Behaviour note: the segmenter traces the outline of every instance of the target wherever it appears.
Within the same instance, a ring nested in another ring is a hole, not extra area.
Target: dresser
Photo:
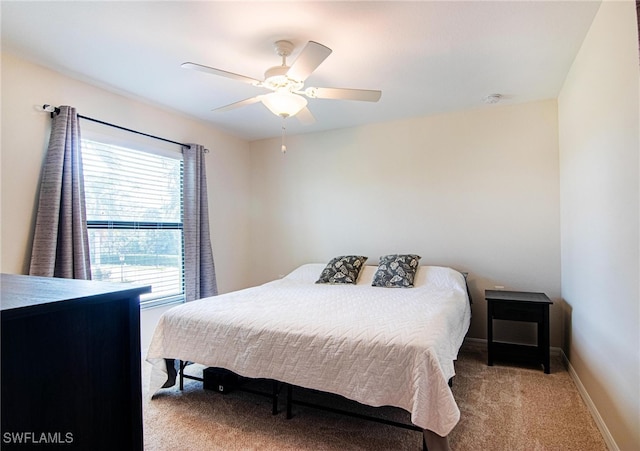
[[[1,403],[2,449],[58,448],[84,450],[143,450],[139,296],[151,288],[113,283],[1,274]]]

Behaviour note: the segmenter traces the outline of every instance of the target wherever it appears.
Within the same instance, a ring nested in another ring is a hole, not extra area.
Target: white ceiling
[[[210,110],[265,92],[260,88],[229,79],[180,68],[181,62],[190,61],[261,79],[266,69],[281,63],[272,46],[277,39],[290,39],[296,46],[291,62],[309,39],[330,47],[334,51],[307,80],[305,86],[382,89],[382,98],[378,103],[313,99],[307,105],[317,119],[315,124],[303,127],[295,118],[287,119],[287,133],[304,133],[486,106],[481,99],[491,93],[503,94],[503,103],[518,103],[557,97],[569,69],[598,8],[600,1],[544,1],[318,2],[187,2],[183,1],[107,2],[13,2],[1,1],[2,48],[76,78],[208,121],[220,128],[249,140],[280,135],[282,121],[259,103],[224,113]]]

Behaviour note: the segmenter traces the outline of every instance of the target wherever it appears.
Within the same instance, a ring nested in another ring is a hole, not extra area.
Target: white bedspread
[[[159,388],[153,381],[166,381],[164,358],[182,359],[209,366],[224,367],[246,377],[267,378],[337,394],[371,406],[391,405],[410,411],[413,424],[444,436],[459,422],[460,413],[447,382],[454,374],[454,362],[470,323],[470,309],[464,277],[450,268],[426,266],[419,267],[414,288],[383,288],[370,286],[376,267],[365,267],[357,285],[334,285],[314,284],[325,264],[309,264],[301,267],[282,279],[259,286],[184,304],[167,311],[160,319],[148,351],[147,360],[153,365],[152,392]]]

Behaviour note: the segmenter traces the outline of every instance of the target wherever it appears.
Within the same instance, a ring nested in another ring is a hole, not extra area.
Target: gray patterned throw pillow
[[[373,279],[372,286],[378,287],[399,288],[408,288],[413,287],[415,275],[417,270],[419,261],[421,257],[413,254],[394,254],[381,257],[379,265]]]
[[[362,268],[368,257],[362,256],[340,256],[331,260],[324,269],[316,283],[339,284],[355,284]]]

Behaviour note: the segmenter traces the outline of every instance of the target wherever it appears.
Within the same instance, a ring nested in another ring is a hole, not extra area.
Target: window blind
[[[82,140],[82,149],[88,229],[93,279],[114,282],[131,282],[152,286],[152,293],[141,296],[142,305],[153,304],[183,299],[184,293],[183,275],[182,160],[89,140]]]

